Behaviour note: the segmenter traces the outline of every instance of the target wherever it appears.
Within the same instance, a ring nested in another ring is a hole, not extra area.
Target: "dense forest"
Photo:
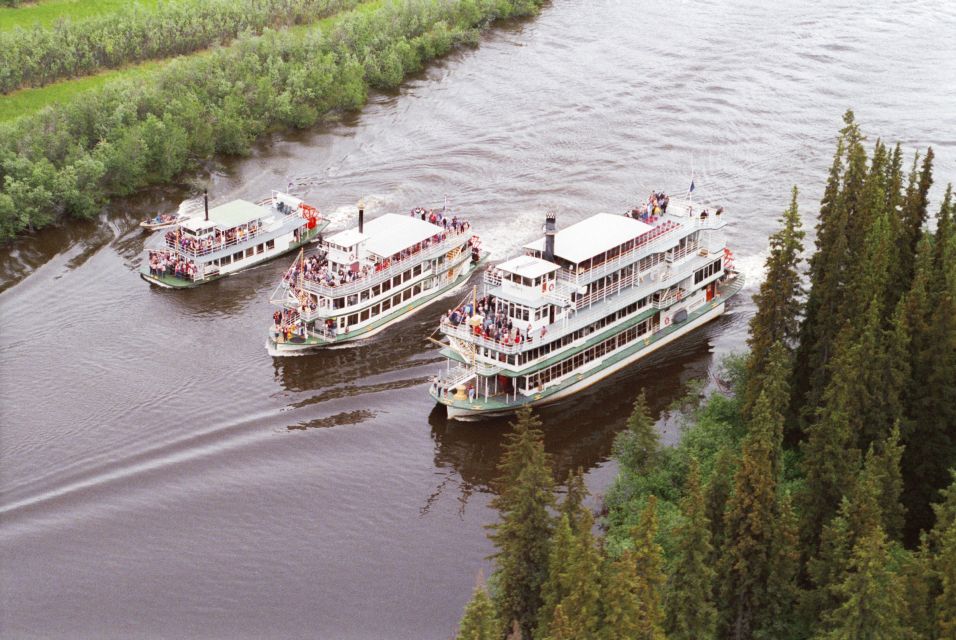
[[[259,33],[265,28],[306,23],[357,4],[360,0],[181,0],[163,3],[155,10],[145,9],[134,3],[117,13],[80,20],[64,20],[49,28],[35,27],[27,30],[19,27],[0,33],[0,93],[8,93],[19,88],[42,86],[62,78],[88,74],[98,70],[150,59],[185,54],[227,41],[244,32]]]
[[[407,74],[419,71],[425,62],[462,45],[477,45],[480,31],[495,20],[534,14],[543,0],[395,0],[369,11],[356,10],[343,14],[326,37],[318,27],[294,39],[282,31],[267,29],[260,36],[242,35],[233,44],[203,55],[178,58],[147,77],[120,80],[81,94],[70,101],[0,125],[0,240],[53,223],[64,215],[87,219],[96,215],[110,196],[128,194],[149,184],[164,183],[215,154],[246,154],[256,138],[273,129],[310,127],[331,112],[357,109],[365,103],[369,89],[395,87]]]
[[[495,568],[486,585],[480,578],[460,625],[459,640],[523,639],[772,640],[895,640],[956,638],[956,239],[952,190],[948,188],[934,221],[928,220],[933,155],[930,149],[906,170],[902,150],[877,140],[869,150],[851,111],[846,114],[819,211],[814,253],[806,266],[796,188],[770,244],[766,278],[755,297],[757,312],[751,321],[747,355],[727,359],[722,376],[734,391],[701,398],[695,389],[682,405],[686,423],[678,446],[662,448],[643,395],[613,447],[620,473],[606,497],[598,535],[580,471],[570,476],[560,504],[537,418],[528,410],[519,413],[501,461],[494,505],[501,518],[491,528]]]

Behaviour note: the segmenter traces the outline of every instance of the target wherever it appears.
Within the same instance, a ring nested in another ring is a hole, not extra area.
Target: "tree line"
[[[477,45],[480,31],[496,19],[533,14],[544,0],[404,0],[387,3],[375,11],[345,13],[326,37],[317,27],[300,39],[269,29],[259,36],[243,35],[232,45],[205,55],[176,59],[147,77],[120,80],[81,94],[69,102],[0,126],[0,240],[53,223],[63,215],[84,218],[94,217],[109,196],[128,194],[149,184],[163,183],[215,154],[247,154],[255,139],[270,130],[309,127],[331,111],[357,109],[365,103],[369,87],[384,88],[396,86],[407,74],[420,70],[425,62],[462,45]]]
[[[494,506],[501,517],[492,527],[495,568],[487,584],[478,583],[456,636],[461,640],[519,639],[554,640],[570,638],[672,640],[950,640],[956,637],[956,360],[956,209],[949,186],[933,225],[928,219],[928,191],[932,183],[932,150],[904,169],[902,150],[876,140],[870,154],[852,112],[846,113],[821,206],[814,253],[802,278],[803,233],[794,190],[779,231],[772,236],[766,278],[755,297],[757,311],[750,324],[747,355],[728,359],[723,367],[735,393],[700,399],[695,390],[684,404],[687,421],[678,445],[662,449],[643,395],[612,449],[621,469],[604,502],[603,535],[596,534],[580,471],[568,478],[565,499],[558,505],[538,420],[528,409],[520,413],[504,449]]]
[[[242,32],[259,33],[264,29],[311,22],[323,16],[354,7],[360,0],[180,0],[161,3],[157,8],[144,8],[134,3],[114,13],[80,20],[62,20],[51,28],[38,26],[28,29],[17,27],[0,33],[0,94],[26,87],[39,87],[61,79],[85,75],[102,70],[151,59],[170,57],[189,53],[231,40]]]

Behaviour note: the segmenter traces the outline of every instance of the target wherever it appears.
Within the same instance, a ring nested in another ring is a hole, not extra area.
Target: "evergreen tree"
[[[456,640],[499,640],[502,632],[501,624],[498,619],[492,602],[479,575],[479,581],[475,588],[471,599],[465,608],[464,615],[460,623]]]
[[[550,636],[552,629],[552,622],[557,608],[575,586],[572,581],[571,565],[575,541],[568,514],[563,512],[555,528],[551,542],[548,563],[548,577],[542,586],[542,602],[538,616],[538,621],[534,636],[538,638],[544,638]]]
[[[579,533],[582,527],[582,521],[584,514],[591,515],[583,504],[588,494],[584,479],[583,469],[579,466],[576,471],[569,471],[565,499],[562,504],[561,511],[562,515],[567,515],[570,527],[574,534]]]
[[[625,550],[618,559],[605,564],[605,578],[603,582],[603,600],[605,605],[602,640],[619,640],[623,638],[638,638],[644,629],[642,612],[638,596],[637,577],[633,551]]]
[[[725,514],[725,528],[726,542],[723,550],[720,569],[721,599],[724,608],[721,624],[721,636],[741,640],[753,638],[757,629],[758,616],[768,601],[767,591],[773,542],[776,501],[776,481],[771,458],[779,443],[774,441],[774,434],[782,432],[779,416],[771,409],[766,392],[762,393],[755,405],[749,432],[743,443],[741,461],[734,477],[734,492],[728,502]]]
[[[844,156],[851,141],[846,140],[851,130],[856,127],[852,111],[847,111],[844,117],[845,128],[841,131],[821,204],[816,232],[816,251],[809,261],[808,274],[811,286],[807,298],[804,317],[800,330],[800,342],[796,355],[792,400],[793,414],[813,419],[805,413],[818,406],[828,379],[827,364],[831,356],[837,332],[842,325],[842,302],[848,259],[847,233],[848,219],[848,208],[842,189],[844,181]]]
[[[951,639],[956,638],[956,521],[946,529],[941,541],[942,545],[938,556],[937,567],[942,589],[935,602],[935,615],[938,637],[942,639]]]
[[[665,629],[670,640],[706,640],[715,638],[717,613],[713,600],[713,592],[715,573],[710,561],[713,550],[709,540],[711,536],[700,478],[699,463],[692,457],[681,504],[682,522],[675,530],[677,556],[672,569],[666,594],[666,610]]]
[[[613,447],[613,454],[618,460],[622,468],[631,473],[645,473],[649,470],[657,456],[659,448],[659,435],[647,404],[645,393],[643,389],[634,404],[634,408],[627,422],[627,429],[619,434],[615,439]]]
[[[492,506],[499,511],[501,522],[491,526],[490,537],[498,550],[494,556],[497,566],[493,579],[493,595],[497,611],[503,620],[516,621],[523,638],[529,638],[537,623],[538,610],[541,604],[541,588],[548,575],[549,543],[553,527],[553,519],[549,511],[554,505],[554,485],[548,457],[544,450],[541,432],[536,428],[541,423],[532,415],[530,408],[520,411],[505,445],[504,455],[499,466],[498,495],[492,501]]]
[[[711,543],[713,550],[710,560],[710,565],[714,567],[718,566],[718,560],[723,554],[725,538],[724,519],[727,503],[732,492],[736,462],[734,453],[731,448],[724,446],[718,451],[714,464],[714,468],[706,490],[705,499],[706,516],[710,525]]]
[[[750,353],[747,363],[747,385],[744,392],[744,416],[748,417],[758,396],[773,345],[780,343],[789,349],[795,345],[799,329],[799,318],[801,314],[801,300],[803,293],[800,277],[799,266],[803,249],[802,241],[805,235],[801,228],[797,200],[798,192],[795,185],[792,190],[790,208],[782,215],[782,228],[770,237],[770,254],[766,260],[767,275],[754,299],[758,311],[751,320],[748,342]]]
[[[803,470],[805,478],[803,491],[799,494],[804,552],[809,556],[816,555],[820,534],[824,526],[833,516],[847,487],[852,485],[860,464],[860,452],[856,447],[858,432],[854,427],[860,418],[855,413],[858,401],[859,385],[856,378],[861,346],[852,344],[849,338],[849,327],[844,332],[841,349],[831,365],[835,376],[827,388],[823,406],[817,411],[817,420],[810,425],[807,438],[803,446]]]
[[[928,235],[919,242],[916,268],[911,288],[905,299],[905,317],[911,340],[910,376],[904,394],[905,416],[902,426],[903,439],[906,446],[903,459],[904,481],[904,500],[909,510],[906,539],[911,544],[917,539],[919,530],[931,528],[933,519],[930,505],[938,491],[949,483],[948,469],[956,458],[956,407],[950,398],[956,397],[956,285],[947,284],[947,290],[939,290],[939,284],[956,282],[956,259],[942,266],[942,272],[937,272],[934,244]],[[944,251],[943,257],[953,254]]]
[[[634,584],[640,622],[640,629],[637,635],[632,637],[636,640],[665,640],[665,635],[663,629],[664,613],[662,602],[663,589],[666,579],[663,569],[663,550],[655,540],[657,533],[657,499],[651,494],[637,524],[631,531],[634,545],[633,560],[636,578]]]
[[[910,631],[905,627],[906,605],[901,578],[890,569],[891,562],[885,536],[881,528],[877,527],[857,543],[849,562],[849,570],[845,579],[837,589],[842,601],[840,605],[827,619],[829,630],[816,636],[823,640],[898,640],[910,636]]]
[[[601,577],[602,557],[592,534],[593,518],[588,510],[583,510],[580,520],[581,529],[575,534],[569,570],[570,580],[572,587],[560,604],[567,617],[567,627],[575,638],[592,638],[597,635],[601,626],[602,605],[601,598]]]
[[[901,462],[904,449],[900,441],[900,430],[897,422],[891,432],[875,451],[871,449],[868,453],[864,472],[874,475],[879,488],[879,506],[884,530],[892,541],[901,539],[905,519],[906,508],[900,501],[903,489]]]
[[[563,607],[559,604],[556,608],[553,617],[553,621],[550,626],[551,630],[546,637],[547,640],[575,640],[580,637],[574,631],[571,627],[567,617],[563,611]]]
[[[934,156],[933,149],[929,148],[923,159],[921,169],[917,171],[919,156],[915,157],[901,211],[901,232],[899,238],[899,259],[904,271],[902,283],[906,285],[912,280],[914,260],[919,242],[923,234],[923,229],[928,213],[928,198],[929,190],[932,184],[932,167]]]
[[[754,637],[763,640],[782,640],[799,637],[796,615],[799,592],[797,585],[800,558],[798,521],[789,494],[783,493],[778,495],[770,553],[766,603],[756,617]]]

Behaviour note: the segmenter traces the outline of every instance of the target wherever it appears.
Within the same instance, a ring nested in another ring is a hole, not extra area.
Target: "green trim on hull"
[[[172,276],[156,276],[148,273],[148,263],[140,267],[139,272],[141,277],[149,283],[166,288],[183,289],[189,289],[221,279],[228,276],[234,275],[264,264],[298,249],[314,240],[331,222],[324,221],[311,230],[307,230],[306,236],[297,243],[291,243],[287,249],[268,258],[229,273],[216,275],[197,281],[186,280]]]
[[[718,295],[688,315],[687,320],[677,325],[672,325],[656,332],[653,336],[637,341],[632,345],[614,354],[602,362],[600,366],[583,373],[576,374],[561,382],[531,396],[520,396],[517,401],[503,401],[491,398],[486,401],[480,398],[470,401],[457,401],[449,397],[439,397],[436,391],[430,388],[428,393],[437,403],[466,411],[473,417],[483,414],[490,416],[512,412],[527,404],[546,404],[549,398],[593,375],[613,366],[670,335],[683,329],[686,325],[725,303],[742,289],[746,279],[739,273],[734,280]],[[613,330],[614,335],[624,331],[634,323],[630,322]],[[571,352],[561,354],[561,359],[568,357]],[[502,371],[501,376],[515,373]],[[543,364],[533,367],[537,370],[543,368]]]
[[[358,330],[337,335],[334,339],[311,337],[301,342],[293,342],[277,343],[270,332],[268,339],[269,347],[277,352],[295,353],[309,349],[334,346],[360,339],[386,324],[402,316],[409,315],[467,281],[470,277],[488,257],[484,256],[477,262],[473,262],[453,281],[430,294],[411,303],[400,307],[395,311]]]

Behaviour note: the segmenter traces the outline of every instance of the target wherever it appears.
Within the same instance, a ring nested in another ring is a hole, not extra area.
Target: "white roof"
[[[364,224],[364,233],[368,238],[365,249],[381,257],[387,257],[443,232],[443,228],[415,217],[390,213],[381,216]]]
[[[223,229],[229,229],[271,214],[268,209],[244,200],[235,200],[209,209],[209,221],[205,221],[205,213],[198,214],[182,223],[183,227],[192,230],[213,226]]]
[[[525,277],[533,279],[554,271],[558,270],[560,266],[549,261],[539,258],[531,256],[518,256],[496,266],[497,269]]]
[[[555,238],[555,255],[573,263],[579,263],[639,236],[651,230],[651,226],[629,217],[605,213],[599,213],[557,232]],[[524,246],[527,248],[543,252],[546,241],[542,238]]]
[[[353,228],[342,231],[328,238],[326,242],[343,247],[349,248],[368,238],[368,234],[360,233],[357,228]]]

